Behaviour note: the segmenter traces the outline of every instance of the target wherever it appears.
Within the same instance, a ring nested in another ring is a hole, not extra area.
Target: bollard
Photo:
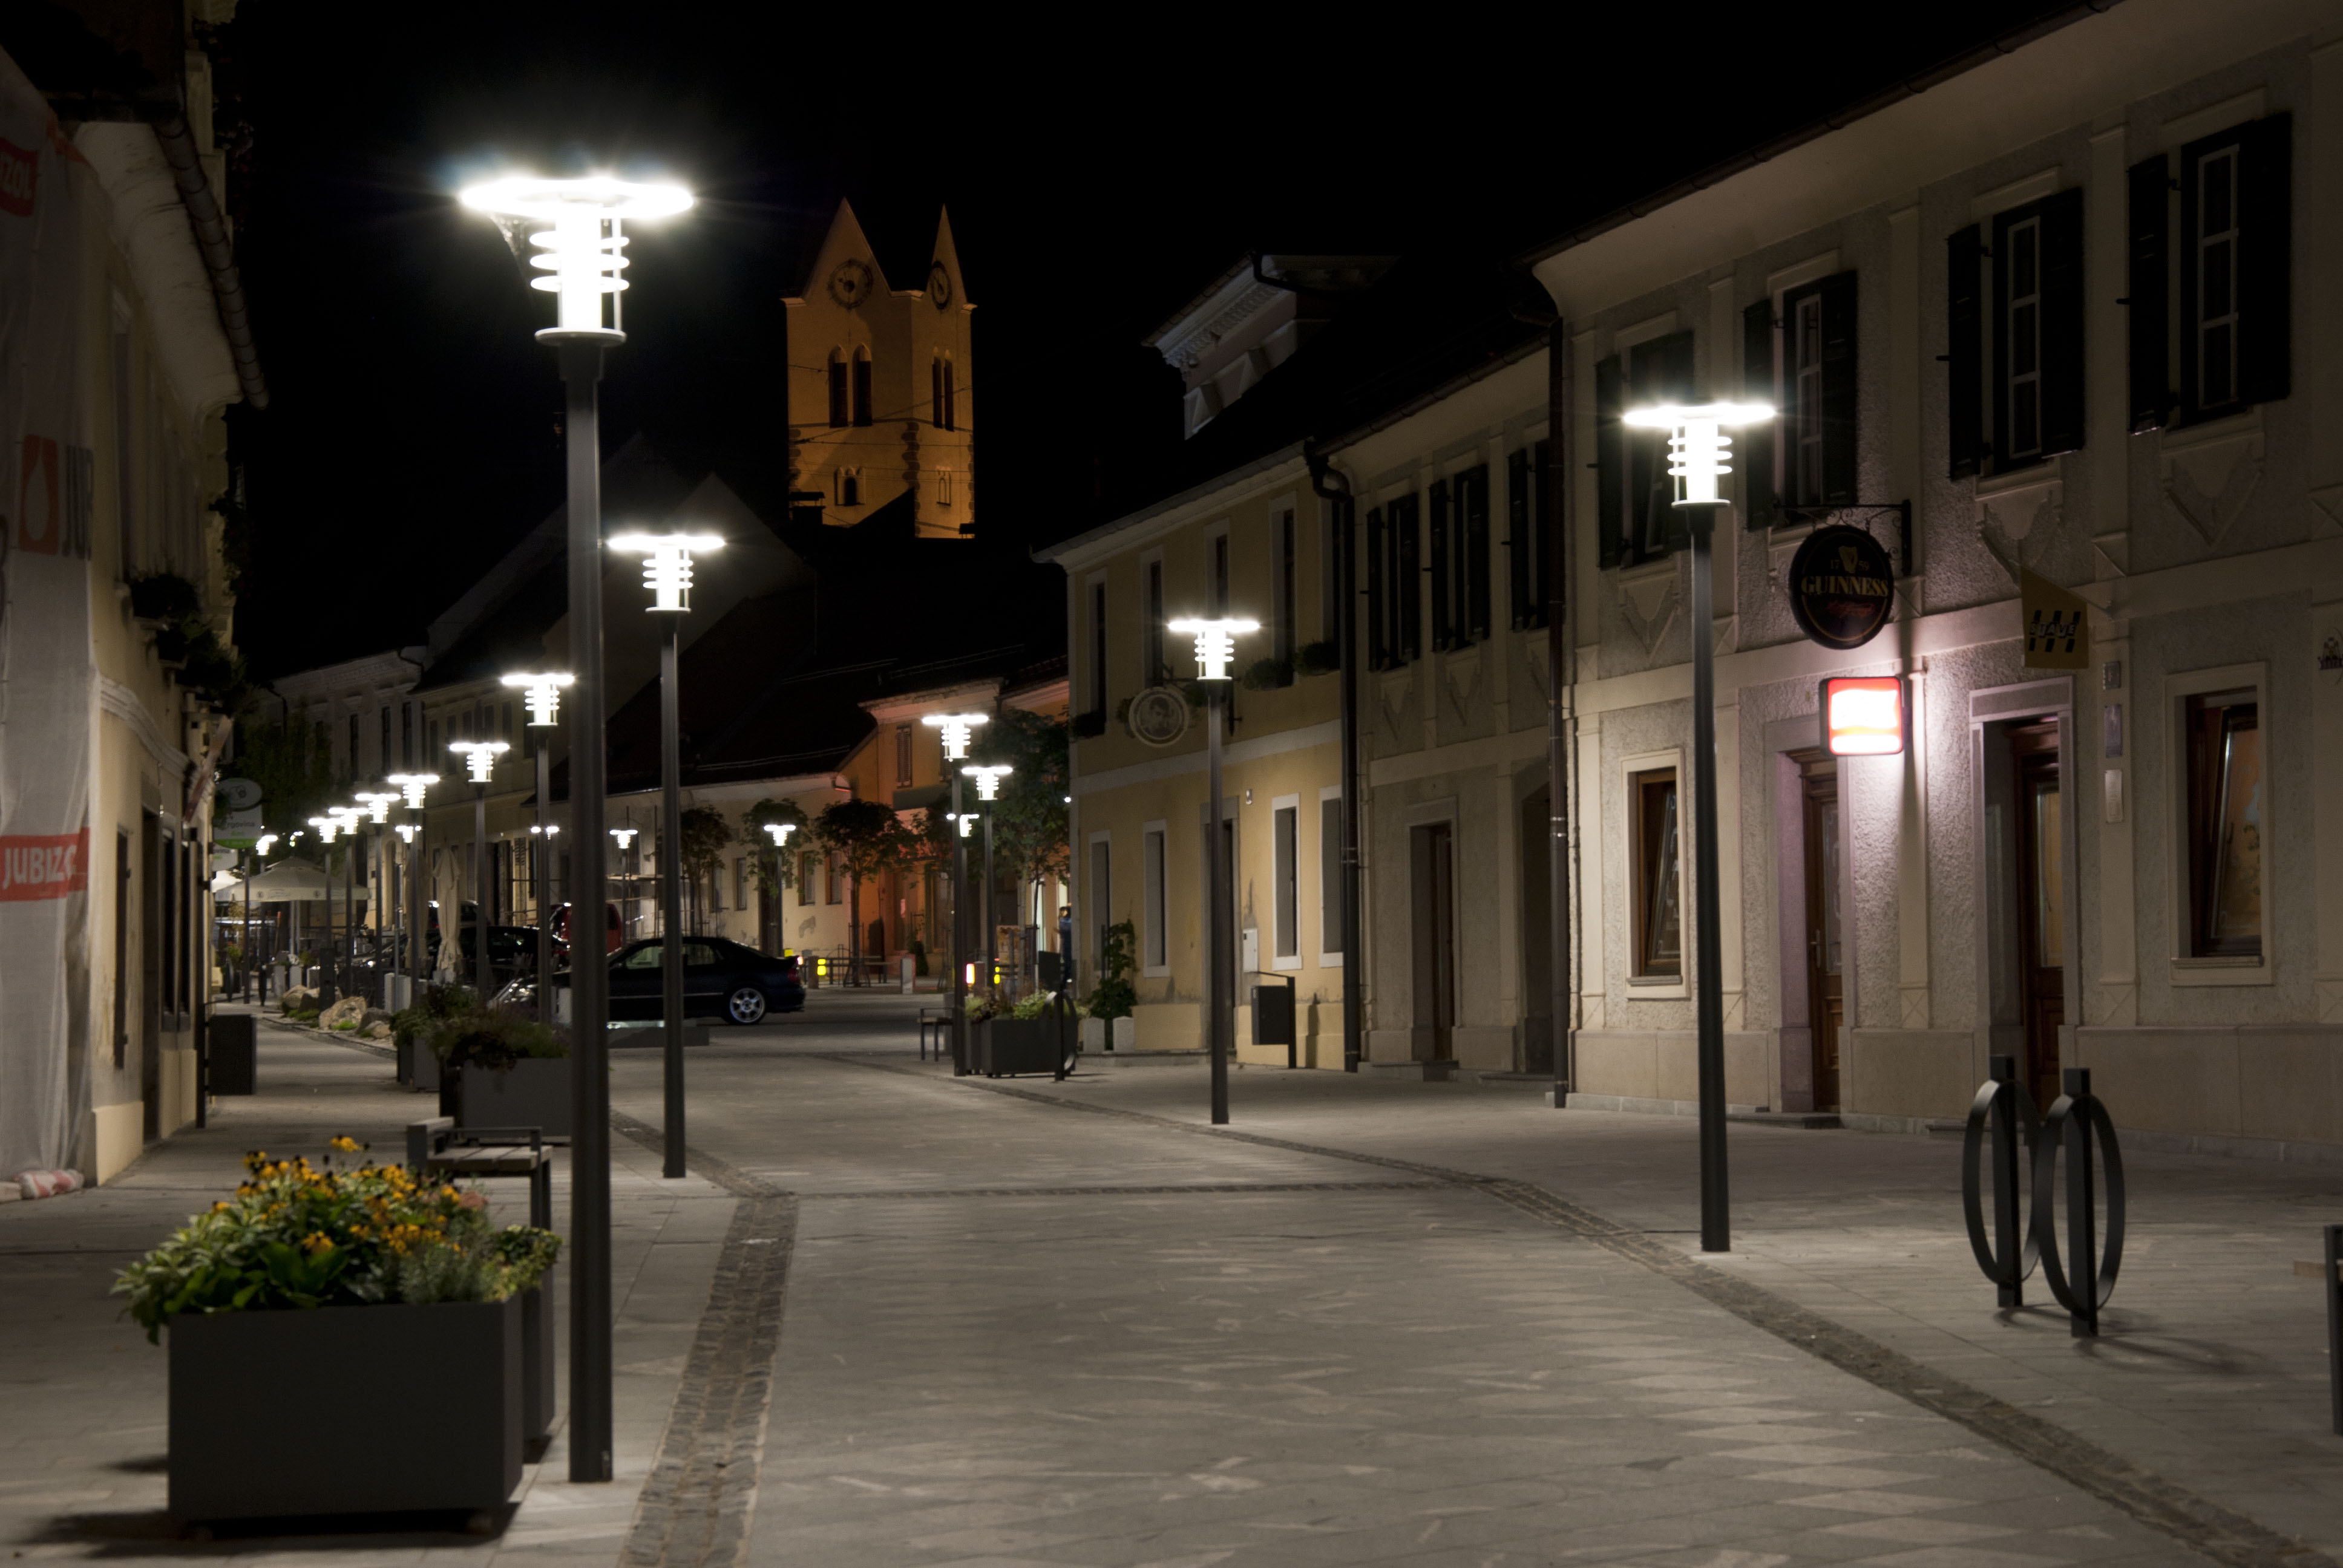
[[[2037,1235],[2030,1224],[2021,1225],[2018,1187],[2022,1153],[2030,1160],[2039,1140],[2039,1118],[2029,1091],[2017,1079],[2015,1056],[1989,1057],[1989,1078],[1975,1096],[1965,1130],[1963,1159],[1963,1199],[1969,1240],[1982,1271],[1996,1285],[1998,1306],[2006,1309],[2023,1305],[2023,1282],[2036,1268]],[[1982,1160],[1988,1129],[1991,1140],[1995,1191],[1994,1233],[1989,1244],[1986,1232],[1982,1200]]]
[[[2057,1302],[2068,1310],[2073,1337],[2092,1337],[2098,1332],[2098,1311],[2111,1296],[2119,1266],[2125,1227],[2125,1189],[2119,1149],[2112,1122],[2101,1102],[2091,1092],[2087,1069],[2066,1069],[2063,1075],[2064,1091],[2044,1119],[2033,1155],[2033,1228],[2044,1274]],[[2057,1161],[2062,1147],[2066,1155],[2067,1263],[2062,1268],[2057,1252],[2054,1198]],[[2095,1232],[2095,1146],[2106,1175],[2107,1221],[2103,1249]]]

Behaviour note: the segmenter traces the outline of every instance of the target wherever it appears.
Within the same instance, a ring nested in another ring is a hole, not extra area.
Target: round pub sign
[[[1894,571],[1887,551],[1868,533],[1842,524],[1817,529],[1801,545],[1793,559],[1789,578],[1789,601],[1798,626],[1812,641],[1828,648],[1849,650],[1866,643],[1887,623],[1894,604]]]

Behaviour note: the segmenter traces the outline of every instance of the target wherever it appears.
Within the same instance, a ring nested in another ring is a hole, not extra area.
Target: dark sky
[[[496,169],[659,171],[691,185],[701,203],[688,217],[635,236],[626,328],[603,392],[606,450],[639,430],[759,494],[780,453],[779,302],[839,199],[922,226],[948,202],[975,306],[980,545],[949,569],[1049,617],[1062,592],[1024,551],[1095,520],[1101,496],[1131,493],[1178,437],[1178,380],[1139,340],[1246,251],[1513,252],[2032,19],[2038,2],[1931,8],[1590,6],[1311,12],[1329,24],[1282,25],[1273,15],[1084,9],[987,25],[976,13],[850,6],[793,26],[815,6],[538,4],[490,0],[416,13],[290,0],[246,0],[218,42],[222,81],[251,130],[232,199],[271,407],[236,417],[260,545],[236,633],[260,675],[419,640],[423,624],[560,498],[559,386],[533,331],[550,323],[549,297],[525,288],[494,229],[450,200],[468,176]]]

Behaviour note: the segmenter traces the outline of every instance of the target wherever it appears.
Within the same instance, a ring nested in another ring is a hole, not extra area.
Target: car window
[[[623,967],[629,970],[655,970],[660,967],[662,960],[662,947],[659,942],[654,941],[646,944],[628,956],[624,961]]]
[[[685,958],[687,967],[716,967],[719,961],[716,948],[707,943],[691,942],[686,944]]]

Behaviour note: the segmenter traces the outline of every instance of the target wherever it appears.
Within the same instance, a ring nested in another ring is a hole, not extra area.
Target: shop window
[[[1681,979],[1684,971],[1677,772],[1673,767],[1638,772],[1629,776],[1631,900],[1634,920],[1633,975],[1637,978]]]
[[[2263,952],[2264,788],[2258,692],[2249,689],[2191,696],[2184,699],[2189,928],[2182,951],[2189,957],[2259,959]]]

